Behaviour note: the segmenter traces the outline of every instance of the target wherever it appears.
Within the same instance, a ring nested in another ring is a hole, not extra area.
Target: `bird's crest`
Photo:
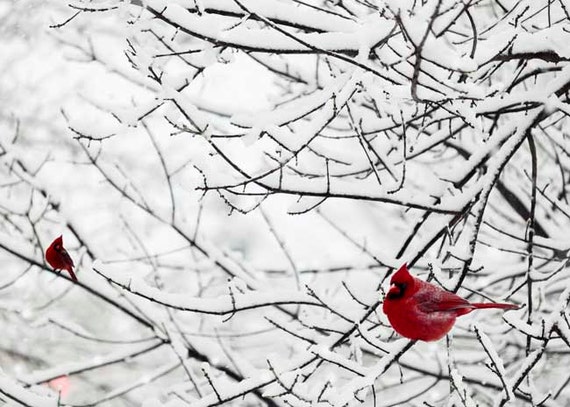
[[[406,294],[413,292],[414,282],[414,278],[409,272],[407,267],[407,263],[404,263],[392,277],[390,281],[391,285],[387,295],[388,298],[393,300],[401,298]]]
[[[407,284],[413,283],[413,277],[409,272],[408,268],[407,267],[407,263],[404,263],[391,278],[391,284],[400,283],[409,283]]]

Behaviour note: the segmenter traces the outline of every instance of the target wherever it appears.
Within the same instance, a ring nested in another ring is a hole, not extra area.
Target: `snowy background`
[[[568,128],[570,77],[570,3],[565,0],[130,0],[82,1],[0,0],[0,254],[3,266],[0,278],[0,401],[10,406],[357,406],[566,406],[570,404],[569,237],[570,146]],[[481,311],[461,318],[449,337],[434,343],[412,342],[395,334],[380,309],[390,274],[406,261],[413,273],[473,301],[505,301],[522,305],[516,312]],[[59,234],[77,266],[78,284],[51,270],[42,257],[45,249]]]

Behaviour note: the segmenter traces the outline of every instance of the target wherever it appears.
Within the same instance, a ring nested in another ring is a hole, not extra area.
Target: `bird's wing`
[[[73,261],[72,259],[66,250],[62,248],[61,252],[60,253],[61,255],[65,260],[67,264],[71,265],[72,269],[75,266]]]
[[[418,307],[425,312],[438,312],[465,310],[472,309],[473,307],[468,301],[452,293],[441,290],[442,291],[432,292],[427,295],[417,297]]]

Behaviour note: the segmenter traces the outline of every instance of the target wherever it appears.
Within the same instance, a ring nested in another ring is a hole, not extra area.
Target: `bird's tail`
[[[488,308],[494,308],[510,310],[519,309],[519,306],[514,304],[504,303],[471,303],[471,305],[475,308],[479,309]]]
[[[70,275],[71,279],[75,282],[79,281],[78,280],[72,268],[73,267],[67,267],[66,269]]]

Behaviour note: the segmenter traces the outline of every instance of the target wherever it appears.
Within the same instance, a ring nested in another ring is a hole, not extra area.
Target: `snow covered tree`
[[[274,406],[528,405],[565,406],[570,402],[567,365],[570,344],[568,252],[570,154],[567,146],[570,78],[570,5],[564,0],[533,1],[495,0],[108,0],[72,2],[67,9],[52,3],[49,45],[68,59],[54,61],[49,84],[35,88],[34,110],[18,97],[12,117],[2,117],[2,178],[0,247],[7,271],[0,282],[5,333],[1,343],[4,373],[0,377],[0,399],[26,405],[124,405],[169,406],[261,405]],[[447,340],[429,344],[398,338],[380,309],[390,274],[406,261],[415,274],[473,301],[511,301],[523,307],[503,314],[487,310],[461,319]],[[43,260],[43,250],[61,232],[78,267],[78,284],[56,273]],[[42,105],[47,95],[59,95],[55,108]],[[45,387],[63,386],[58,399]]]

